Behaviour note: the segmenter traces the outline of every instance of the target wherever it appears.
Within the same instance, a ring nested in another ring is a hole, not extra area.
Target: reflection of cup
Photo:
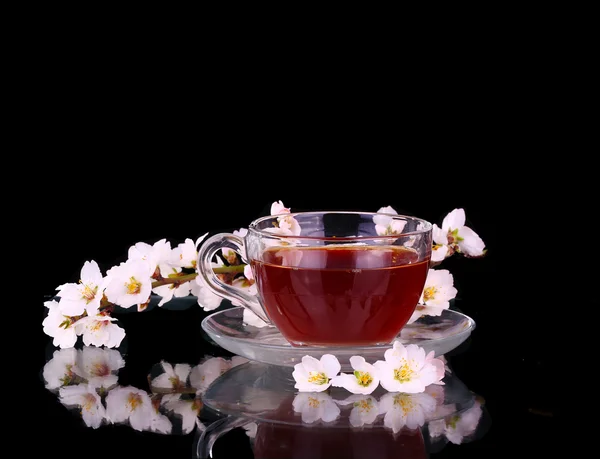
[[[374,428],[360,429],[327,427],[319,426],[318,428],[267,423],[258,423],[253,449],[255,459],[274,459],[291,458],[295,459],[376,458],[384,458],[422,459],[427,458],[426,449],[421,429],[405,430],[395,434],[384,428]]]
[[[335,345],[340,346],[386,344],[393,340],[412,315],[425,283],[431,252],[431,224],[416,218],[403,216],[348,212],[308,212],[264,217],[251,223],[244,239],[227,233],[217,234],[206,241],[199,249],[198,269],[210,288],[217,294],[249,309],[266,321],[276,326],[283,336],[293,345]],[[257,288],[257,297],[223,282],[213,273],[211,263],[213,257],[222,247],[237,250],[247,264],[251,265]],[[381,220],[387,225],[382,229]]]

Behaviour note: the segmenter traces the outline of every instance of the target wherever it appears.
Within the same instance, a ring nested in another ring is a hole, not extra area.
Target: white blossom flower
[[[200,236],[199,236],[195,242],[195,247],[198,248],[207,236],[208,234],[208,232],[204,234]],[[235,232],[234,233],[235,235]]]
[[[76,322],[70,317],[64,316],[60,310],[59,303],[54,300],[47,301],[43,304],[48,308],[48,314],[42,323],[44,333],[53,338],[53,345],[63,348],[70,348],[74,346],[77,340]]]
[[[180,244],[172,251],[170,265],[185,268],[196,268],[198,253],[196,248],[202,241],[206,235],[206,233],[199,241],[195,241],[199,244],[197,244],[191,239],[185,239],[185,242]]]
[[[340,409],[329,395],[321,392],[319,393],[304,393],[302,392],[297,394],[292,403],[293,407],[295,413],[300,413],[301,415],[302,422],[307,423],[312,423],[322,419],[325,422],[331,422],[337,419],[340,414]]]
[[[353,406],[349,418],[350,424],[355,427],[361,427],[366,424],[372,424],[376,419],[379,414],[379,403],[373,396],[367,395],[353,395],[343,400],[335,402],[341,405],[345,405],[352,404]]]
[[[384,421],[385,426],[392,429],[394,433],[398,432],[405,426],[410,430],[423,426],[427,418],[434,412],[436,406],[436,402],[434,398],[428,394],[424,393],[415,394],[399,393],[390,392],[382,396],[379,402],[379,410],[380,414],[385,414]]]
[[[186,434],[191,432],[197,424],[199,414],[203,404],[199,396],[193,399],[182,398],[180,394],[171,394],[163,397],[163,404],[166,409],[182,417],[182,431]]]
[[[198,304],[202,307],[204,311],[210,311],[218,308],[223,300],[223,298],[217,295],[210,290],[205,284],[203,279],[201,279],[201,276],[197,276],[194,280],[190,282],[190,286],[192,295],[196,296]]]
[[[396,220],[393,217],[385,215],[376,215],[373,217],[373,221],[375,224],[375,230],[378,235],[396,235],[401,234],[403,229],[406,224],[406,221]],[[377,212],[379,214],[385,214],[398,215],[396,210],[390,206],[380,208]]]
[[[125,331],[121,328],[112,322],[117,320],[103,313],[93,316],[85,317],[77,322],[76,326],[83,335],[83,341],[86,346],[105,346],[109,348],[118,347],[125,336]]]
[[[394,341],[393,348],[385,351],[384,355],[385,361],[379,361],[375,362],[374,367],[378,370],[381,386],[388,391],[393,392],[418,393],[423,392],[428,385],[440,382],[441,379],[439,371],[439,366],[433,356],[433,351],[426,355],[424,349],[416,345],[412,344],[405,347],[398,341]],[[440,361],[441,367],[443,373],[443,362]]]
[[[260,328],[272,326],[272,325],[267,323],[260,318],[248,308],[244,308],[243,315],[242,319],[244,324]]]
[[[174,297],[178,298],[187,297],[190,293],[192,289],[193,284],[187,281],[186,281],[178,285],[177,283],[168,284],[153,288],[152,291],[156,294],[161,296],[161,299],[158,304],[159,307],[162,306],[169,301]]]
[[[327,389],[331,384],[331,379],[335,377],[340,372],[341,366],[339,362],[335,356],[330,354],[324,354],[319,361],[311,356],[305,355],[302,359],[301,363],[295,365],[292,374],[296,383],[294,387],[301,392],[321,392]]]
[[[88,427],[98,428],[107,417],[106,411],[95,388],[85,384],[70,386],[60,388],[59,395],[59,399],[62,404],[68,407],[79,406],[83,420]]]
[[[292,235],[300,236],[301,232],[301,228],[298,221],[294,217],[290,216],[286,216],[284,217],[279,217],[278,220],[279,227],[281,230],[288,231]]]
[[[46,383],[45,387],[49,390],[57,389],[63,386],[66,386],[78,381],[78,377],[76,373],[77,358],[78,352],[76,349],[72,348],[55,350],[52,357],[46,364],[43,369],[43,378]]]
[[[250,265],[244,265],[244,276],[237,277],[232,283],[232,286],[239,288],[243,290],[247,293],[251,295],[257,295],[257,289],[255,283],[254,277]]]
[[[354,370],[353,374],[340,373],[340,375],[333,377],[331,384],[335,387],[342,387],[354,394],[370,394],[379,386],[379,380],[376,368],[372,365],[366,362],[364,358],[360,356],[353,356],[349,358],[351,366]]]
[[[151,386],[153,387],[177,390],[186,387],[188,377],[192,367],[188,364],[177,364],[173,367],[171,364],[161,360],[161,363],[164,373],[158,376],[151,381]]]
[[[414,322],[420,317],[425,315],[440,316],[444,310],[448,309],[450,304],[449,301],[455,298],[457,290],[453,285],[453,275],[447,270],[443,269],[439,270],[435,269],[429,269],[428,275],[419,303],[408,322],[409,324]]]
[[[89,387],[97,389],[102,388],[106,390],[115,386],[118,381],[117,373],[119,369],[125,366],[125,362],[120,352],[112,349],[104,349],[86,346],[78,353],[77,364],[75,371],[80,377],[87,381]]]
[[[170,242],[165,239],[161,239],[152,245],[142,242],[137,243],[129,248],[128,255],[128,260],[133,261],[143,260],[148,262],[153,275],[158,267],[160,273],[163,277],[167,277],[170,274],[176,273],[181,271],[181,268],[170,264],[172,251]]]
[[[146,308],[152,289],[152,276],[154,269],[148,260],[131,260],[114,267],[107,272],[109,279],[105,292],[108,300],[124,308],[128,308],[138,304],[138,310]]]
[[[447,245],[453,247],[458,247],[458,251],[468,256],[476,257],[484,255],[485,245],[481,238],[470,228],[465,225],[466,218],[464,209],[458,208],[449,213],[443,220],[441,232],[434,223],[433,230],[434,243],[442,245]]]
[[[473,434],[476,430],[482,415],[482,410],[480,402],[476,398],[474,405],[470,408],[461,413],[456,413],[444,419],[429,423],[429,433],[432,438],[443,434],[451,443],[457,444],[461,444],[465,438]]]
[[[134,429],[139,431],[146,430],[150,428],[154,410],[151,400],[146,392],[131,386],[118,387],[111,390],[106,397],[106,409],[108,417],[112,422],[117,423],[128,421]]]
[[[278,215],[288,213],[290,213],[290,209],[285,207],[281,200],[280,201],[276,201],[272,203],[270,211],[272,216],[273,215]]]
[[[190,386],[196,389],[197,393],[204,393],[213,381],[227,371],[232,368],[232,362],[219,357],[211,357],[200,364],[192,368],[189,376]]]
[[[445,231],[434,224],[432,230],[432,235],[434,243],[432,247],[431,262],[440,262],[453,253],[448,246],[448,240],[447,233],[443,232]]]
[[[105,285],[105,281],[98,265],[95,261],[86,261],[81,270],[79,283],[69,283],[61,285],[57,288],[60,298],[59,307],[62,314],[68,316],[78,316],[83,314],[87,310],[88,314],[95,314],[99,307]]]

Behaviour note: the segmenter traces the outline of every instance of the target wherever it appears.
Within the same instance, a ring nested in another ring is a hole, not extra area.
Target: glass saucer
[[[338,358],[344,371],[351,369],[349,358],[354,355],[362,356],[371,363],[377,360],[383,360],[385,351],[390,348],[392,344],[384,345],[345,347],[312,347],[308,346],[294,347],[287,342],[275,327],[267,327],[259,328],[243,323],[243,307],[235,307],[211,314],[202,321],[201,326],[214,342],[226,350],[251,360],[274,365],[291,367],[300,362],[303,356],[309,355],[319,359],[324,354],[333,354]],[[467,339],[475,327],[475,321],[464,314],[451,310],[445,310],[441,316],[426,316],[403,328],[396,339],[405,344],[416,344],[424,348],[426,352],[434,351],[437,357],[454,349]]]

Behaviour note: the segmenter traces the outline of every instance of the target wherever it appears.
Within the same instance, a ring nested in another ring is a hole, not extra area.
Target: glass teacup
[[[323,212],[306,212],[262,217],[251,223],[244,239],[229,233],[215,234],[199,248],[198,269],[210,289],[218,295],[249,309],[263,320],[277,327],[285,339],[295,346],[357,346],[387,344],[393,340],[412,315],[422,292],[427,277],[432,247],[432,224],[419,218],[399,215],[337,211]],[[238,252],[244,262],[250,265],[256,282],[257,296],[222,282],[213,272],[211,262],[217,251],[227,247]]]

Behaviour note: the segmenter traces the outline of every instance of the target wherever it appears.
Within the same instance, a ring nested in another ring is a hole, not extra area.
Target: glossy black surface
[[[318,201],[273,191],[265,198],[239,204],[238,213],[224,210],[219,203],[207,204],[195,198],[184,213],[176,207],[163,207],[158,215],[149,202],[141,205],[137,219],[122,207],[116,206],[107,224],[82,227],[67,226],[45,249],[47,260],[54,260],[54,269],[45,273],[41,282],[43,289],[36,306],[36,318],[39,337],[35,365],[38,376],[36,384],[41,416],[31,447],[38,455],[73,455],[84,458],[170,457],[194,457],[198,433],[170,435],[136,431],[127,425],[104,425],[96,429],[86,427],[78,413],[69,410],[59,402],[57,395],[44,387],[42,370],[55,351],[49,338],[42,333],[44,295],[52,295],[57,284],[75,281],[83,261],[96,259],[104,270],[125,258],[129,246],[139,241],[153,242],[164,237],[177,243],[187,237],[194,238],[207,231],[216,232],[246,226],[254,218],[265,214],[272,200],[280,199],[295,210],[335,209],[376,210],[381,206],[392,205],[400,212],[413,214],[439,224],[446,213],[457,207],[465,207],[469,225],[483,238],[489,249],[488,257],[478,260],[453,258],[445,261],[443,267],[452,271],[459,294],[453,306],[477,321],[477,327],[467,342],[447,356],[453,370],[465,386],[484,401],[487,425],[479,437],[460,445],[427,446],[431,458],[479,458],[507,454],[518,457],[550,451],[561,438],[555,435],[559,413],[550,383],[552,379],[545,321],[539,319],[539,309],[528,308],[530,298],[520,297],[511,290],[511,270],[500,270],[498,264],[499,254],[506,250],[504,227],[497,218],[493,203],[478,200],[468,193],[414,201],[389,194],[376,198],[337,198],[325,192]],[[148,376],[160,362],[198,364],[208,357],[232,358],[231,354],[208,342],[200,327],[200,322],[208,314],[196,306],[178,310],[156,308],[142,313],[128,313],[117,316],[128,334],[120,348],[126,365],[118,371],[119,384],[132,386],[150,392]],[[244,430],[240,428],[231,431],[215,446],[214,457],[252,457],[249,439]],[[204,423],[218,419],[210,413],[202,413]],[[56,193],[58,201],[69,194]],[[477,180],[477,184],[485,191],[485,183]],[[94,198],[100,198],[100,193],[92,192]]]

